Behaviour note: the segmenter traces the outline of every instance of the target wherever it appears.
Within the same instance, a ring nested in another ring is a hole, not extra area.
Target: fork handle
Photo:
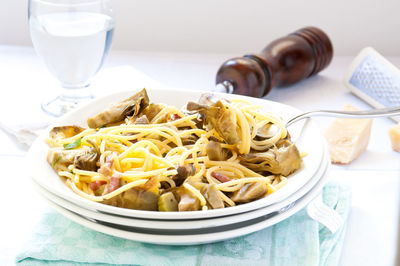
[[[318,110],[306,112],[294,117],[287,121],[286,126],[288,126],[296,122],[309,117],[316,116],[338,117],[347,118],[364,118],[387,117],[400,115],[400,107],[393,107],[389,108],[384,108],[368,110],[356,111],[322,110]]]

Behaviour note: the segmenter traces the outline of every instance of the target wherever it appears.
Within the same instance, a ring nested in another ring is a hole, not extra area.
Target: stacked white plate
[[[46,158],[48,147],[45,141],[48,131],[37,139],[30,150],[28,158],[35,188],[56,210],[70,219],[82,225],[97,231],[123,238],[150,243],[175,245],[208,243],[223,240],[248,234],[275,224],[291,216],[306,206],[314,198],[319,194],[327,178],[326,173],[329,167],[329,157],[325,143],[317,126],[311,121],[297,123],[290,127],[289,131],[299,150],[308,154],[303,159],[303,166],[288,178],[288,184],[281,189],[266,197],[252,202],[228,208],[204,211],[184,212],[160,212],[133,210],[114,207],[91,201],[81,197],[71,191],[62,181],[47,162]],[[86,127],[86,119],[102,110],[111,103],[130,97],[135,92],[129,91],[114,94],[94,100],[89,104],[72,112],[61,118],[48,129],[58,125],[68,125],[72,124]],[[167,90],[147,90],[151,101],[182,107],[189,101],[197,101],[202,93],[197,91]],[[257,105],[263,105],[264,111],[271,112],[287,120],[300,112],[289,106],[265,100],[235,95],[216,95],[226,98],[242,98]]]

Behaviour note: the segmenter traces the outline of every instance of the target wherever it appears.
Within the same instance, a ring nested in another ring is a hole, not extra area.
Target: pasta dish
[[[48,162],[71,189],[77,194],[90,200],[118,207],[141,210],[162,211],[192,211],[224,208],[253,201],[265,197],[283,187],[287,182],[288,176],[301,167],[302,160],[299,151],[291,141],[289,133],[280,119],[269,113],[259,111],[262,107],[253,105],[241,99],[219,99],[210,94],[203,94],[198,102],[189,102],[181,109],[168,105],[150,102],[147,93],[145,89],[120,102],[112,104],[101,112],[87,120],[88,128],[71,125],[54,127],[50,132],[47,142],[50,147],[47,157]]]

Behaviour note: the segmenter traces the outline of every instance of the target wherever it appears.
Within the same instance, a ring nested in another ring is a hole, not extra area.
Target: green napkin
[[[329,230],[315,221],[309,218],[304,209],[289,218],[273,226],[251,234],[233,239],[210,244],[190,246],[168,246],[148,244],[113,237],[84,227],[71,221],[59,214],[54,212],[47,213],[33,234],[32,238],[16,258],[17,265],[82,265],[86,264],[99,265],[210,265],[324,265],[338,265],[345,232],[345,225],[334,234],[330,234]],[[350,208],[350,190],[342,188],[335,181],[326,185],[323,190],[323,199],[326,204],[335,209],[346,221]]]

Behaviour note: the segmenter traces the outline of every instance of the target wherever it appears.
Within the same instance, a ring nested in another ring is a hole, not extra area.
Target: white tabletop
[[[400,154],[392,151],[388,135],[388,129],[393,123],[390,119],[374,119],[370,142],[367,150],[356,160],[348,165],[332,166],[330,174],[344,185],[352,187],[352,207],[347,229],[341,265],[396,265],[398,234],[400,182]],[[3,171],[1,176],[2,192],[0,196],[1,207],[3,214],[0,220],[0,265],[13,265],[15,255],[23,243],[28,240],[33,227],[48,207],[32,189],[29,183],[25,161],[26,147],[20,144],[10,135],[0,129],[0,160]],[[171,87],[208,90],[214,85],[216,72],[223,61],[239,55],[225,54],[187,54],[145,53],[122,51],[112,51],[104,68],[94,80],[93,84],[108,70],[115,66],[129,65],[146,74],[154,80]],[[0,46],[0,88],[3,95],[0,100],[1,105],[13,106],[9,112],[19,112],[29,117],[31,113],[23,104],[27,97],[35,100],[43,94],[46,88],[58,85],[31,48],[20,47]],[[342,82],[345,73],[352,57],[335,57],[330,66],[318,75],[289,88],[273,89],[267,98],[271,100],[282,102],[304,110],[323,109],[340,109],[344,104],[349,103],[362,109],[369,108],[366,104],[351,94]],[[324,129],[331,122],[331,118],[317,118],[316,122]],[[400,66],[400,57],[389,58],[395,65]],[[120,81],[117,88],[110,86],[109,91],[124,89]]]

